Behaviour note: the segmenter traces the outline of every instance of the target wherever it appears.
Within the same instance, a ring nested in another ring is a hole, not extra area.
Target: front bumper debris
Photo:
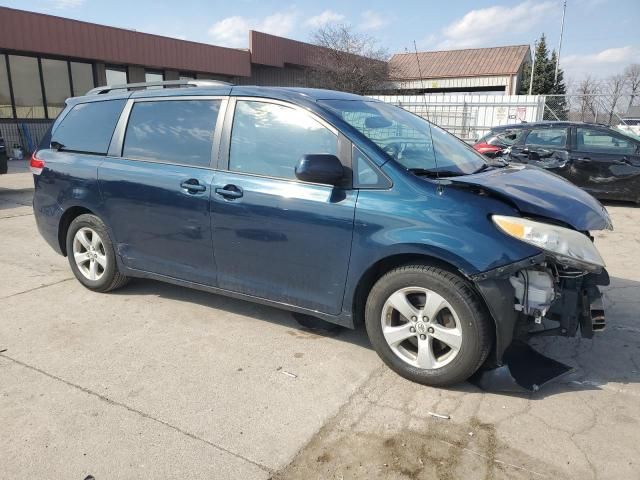
[[[502,366],[486,369],[481,369],[472,376],[469,381],[484,390],[495,392],[522,393],[534,392],[547,383],[572,371],[571,367],[541,354],[526,343],[521,341],[514,341],[504,353]]]
[[[529,346],[526,341],[535,336],[576,336],[579,330],[581,337],[588,338],[605,328],[606,320],[599,286],[609,285],[609,275],[604,269],[599,273],[578,272],[558,265],[549,259],[534,258],[519,263],[515,268],[508,266],[501,272],[493,271],[474,278],[475,284],[496,324],[496,338],[494,352],[470,381],[485,390],[509,392],[532,392],[552,380],[571,371],[571,367],[544,356]],[[523,294],[524,289],[529,295]]]

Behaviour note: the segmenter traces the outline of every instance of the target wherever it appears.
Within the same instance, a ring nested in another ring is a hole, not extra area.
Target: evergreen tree
[[[557,81],[555,78],[555,70],[557,55],[555,51],[552,51],[550,56],[546,43],[546,38],[543,33],[538,42],[534,53],[535,59],[533,84],[531,93],[534,95],[562,95],[555,97],[548,97],[547,107],[542,118],[550,120],[565,120],[568,116],[568,111],[566,101],[566,87],[564,83],[563,73],[562,69],[558,69]],[[529,89],[531,74],[531,64],[529,63],[524,66],[523,73],[523,79],[520,87],[519,94],[524,95],[529,94]]]
[[[553,110],[558,120],[568,120],[568,114],[567,101],[565,96],[566,94],[566,87],[564,81],[564,74],[562,69],[558,68],[557,78],[556,78],[554,83],[552,83],[551,94],[560,96],[552,97],[554,103],[550,106]],[[557,57],[555,50],[551,54],[550,65],[553,67],[552,72],[551,80],[554,80]]]
[[[543,33],[534,52],[535,59],[534,64],[534,74],[532,90],[532,95],[543,94],[549,94],[553,85],[553,81],[554,71],[549,77],[549,65],[550,61],[549,56],[549,52],[546,43],[546,38]],[[520,90],[520,94],[528,94],[530,81],[531,69],[531,64],[526,64],[524,71],[524,76]]]

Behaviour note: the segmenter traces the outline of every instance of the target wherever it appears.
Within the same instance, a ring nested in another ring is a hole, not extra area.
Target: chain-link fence
[[[494,126],[524,122],[530,122],[542,120],[544,108],[544,100],[541,96],[513,95],[415,95],[408,96],[397,95],[380,95],[372,97],[401,107],[418,115],[441,127],[466,141],[474,141],[486,133]]]
[[[626,123],[624,116],[630,104],[620,96],[609,95],[605,94],[592,94],[590,95],[549,95],[543,96],[544,102],[544,107],[543,120],[562,120],[577,121],[602,124],[610,126],[615,126]]]
[[[627,111],[628,102],[623,102],[609,95],[512,95],[508,96],[494,95],[415,95],[411,96],[393,95],[379,95],[374,98],[399,106],[428,120],[445,129],[466,141],[475,141],[495,126],[526,122],[549,120],[564,120],[603,124],[613,126],[618,126],[628,123],[623,114]]]

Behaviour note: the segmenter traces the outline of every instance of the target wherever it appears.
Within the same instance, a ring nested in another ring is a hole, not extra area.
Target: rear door
[[[225,159],[226,170],[216,173],[212,203],[215,253],[219,287],[236,292],[331,314],[340,313],[350,254],[357,192],[346,186],[342,188],[302,182],[296,179],[294,167],[304,154],[325,153],[338,155],[345,166],[350,164],[350,143],[334,129],[310,113],[293,105],[273,100],[243,98],[234,100],[228,111],[221,157]]]
[[[187,97],[165,98],[154,97],[129,101],[116,131],[117,138],[112,143],[117,150],[100,165],[98,174],[107,220],[116,238],[117,250],[126,267],[208,285],[216,285],[216,271],[212,248],[210,210],[209,206],[213,176],[212,155],[216,127],[224,99],[212,97]]]
[[[597,197],[604,198],[637,201],[640,197],[640,153],[637,148],[639,144],[630,138],[605,128],[591,127],[574,127],[575,135],[573,144],[570,154],[571,169],[576,177],[580,179],[580,185]]]

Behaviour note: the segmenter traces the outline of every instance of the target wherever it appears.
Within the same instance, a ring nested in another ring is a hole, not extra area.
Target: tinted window
[[[44,118],[45,116],[38,64],[37,58],[32,57],[10,55],[9,58],[13,90],[16,108],[16,113],[18,118]]]
[[[213,137],[221,100],[170,100],[164,101],[135,103],[130,116],[124,143],[123,156],[136,158],[171,162],[199,166],[206,166],[210,165]]]
[[[540,129],[532,129],[526,139],[525,145],[547,146],[556,147],[563,147],[566,145],[567,135],[567,128],[544,128]]]
[[[85,95],[90,89],[94,88],[93,69],[91,64],[76,62],[70,62],[74,95],[76,96]]]
[[[636,146],[632,141],[613,135],[601,130],[592,129],[580,127],[576,129],[576,146],[578,151],[598,153],[624,154],[631,154],[635,152]]]
[[[303,155],[323,153],[337,155],[337,136],[309,115],[296,109],[270,103],[247,101],[237,101],[231,138],[229,166],[230,170],[283,178],[295,178],[294,168]]]
[[[121,85],[127,83],[127,77],[126,70],[118,68],[107,68],[105,72],[107,85]]]
[[[47,59],[42,59],[41,61],[47,106],[48,118],[55,118],[63,110],[65,100],[71,96],[71,92],[68,66],[66,61]]]
[[[163,73],[146,71],[148,72],[145,72],[145,82],[159,82],[164,80],[164,76]],[[162,89],[162,86],[155,86],[153,87],[148,87],[148,89]]]
[[[0,55],[0,118],[9,118],[13,117],[13,113],[12,108],[7,70],[6,67],[6,62],[5,55]]]
[[[53,133],[52,140],[63,145],[63,149],[67,150],[99,154],[106,154],[116,124],[126,100],[111,100],[78,104],[63,118],[60,124]]]

